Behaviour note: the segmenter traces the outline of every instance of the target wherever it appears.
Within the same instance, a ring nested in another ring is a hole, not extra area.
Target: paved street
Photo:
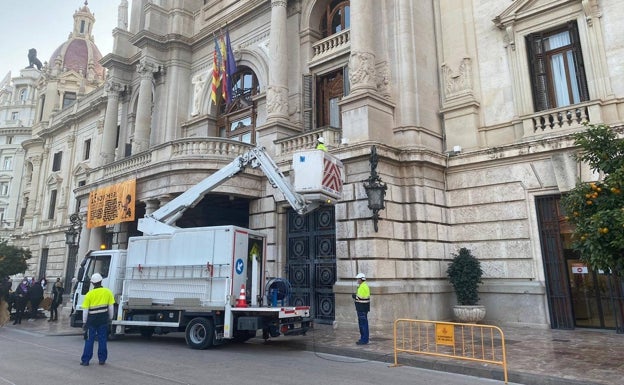
[[[393,368],[382,362],[293,349],[287,338],[274,340],[266,344],[259,338],[245,344],[229,344],[210,350],[201,351],[189,349],[181,335],[162,336],[148,340],[133,336],[109,343],[109,360],[105,366],[97,365],[97,359],[92,360],[90,367],[79,366],[79,358],[83,343],[82,337],[75,335],[59,335],[53,336],[23,329],[5,327],[0,329],[0,383],[17,385],[36,384],[56,385],[65,384],[183,384],[205,384],[214,383],[287,385],[296,384],[410,384],[414,385],[445,384],[450,385],[503,384],[499,381],[404,366]]]
[[[503,328],[507,345],[507,354],[510,382],[528,385],[624,385],[624,364],[622,360],[624,353],[624,335],[605,330],[601,331],[584,329],[560,330],[508,326]],[[324,353],[356,358],[361,362],[379,361],[388,365],[394,361],[392,330],[376,330],[371,333],[371,344],[359,347],[353,343],[358,338],[357,325],[342,324],[335,328],[330,325],[315,324],[315,328],[302,337],[279,338],[272,340],[271,347],[301,354],[306,350],[318,358],[324,358]],[[61,358],[73,372],[74,360],[78,359],[82,343],[79,339],[80,330],[69,326],[69,308],[60,311],[59,322],[47,322],[44,318],[16,325],[9,324],[0,329],[0,366],[6,354],[14,355],[13,349],[38,350],[28,345],[21,346],[25,336],[36,336],[35,341],[57,341],[50,346],[60,350],[60,343],[65,341],[64,336],[75,344],[60,353],[38,353]],[[488,379],[502,380],[503,374],[500,366],[448,359],[407,355],[400,355],[399,363],[409,367],[417,367],[451,373],[468,374],[472,376],[469,380],[484,381]],[[152,360],[152,356],[164,349],[168,357],[173,346],[179,348],[174,354],[176,358],[185,357],[178,362],[192,361],[196,354],[185,346],[183,337],[176,338],[164,337],[165,341],[172,339],[171,346],[161,344],[161,336],[154,339],[157,344],[146,344],[134,337],[112,343],[111,365],[120,365],[119,354],[114,349],[134,342],[139,345],[138,355],[145,356],[143,349],[152,349],[146,363],[136,367],[145,368],[156,362],[158,367],[167,368],[168,358],[161,362]],[[233,346],[221,347],[218,351],[236,352],[242,348],[241,355],[250,352],[253,347],[241,347]],[[220,361],[223,355],[215,356],[211,352],[205,352],[211,359],[201,361],[200,367],[206,366],[206,362]],[[259,349],[260,358],[253,358],[253,362],[264,357],[265,350]],[[258,365],[262,370],[274,364],[272,360],[267,365]],[[253,344],[263,344],[261,339],[252,339]],[[277,357],[277,353],[271,353],[270,357]],[[22,360],[17,363],[21,371]]]

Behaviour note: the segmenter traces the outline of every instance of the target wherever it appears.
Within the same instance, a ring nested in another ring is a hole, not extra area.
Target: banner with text
[[[115,224],[123,222],[134,221],[135,217],[135,209],[136,179],[126,181],[90,192],[89,198],[87,216],[87,227],[92,228],[102,226]]]

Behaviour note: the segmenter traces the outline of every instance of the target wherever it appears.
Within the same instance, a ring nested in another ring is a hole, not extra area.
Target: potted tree
[[[480,262],[467,248],[461,248],[457,254],[452,254],[454,258],[449,264],[447,270],[447,275],[456,295],[457,301],[457,305],[453,307],[453,311],[456,318],[461,322],[475,323],[480,321],[485,317],[486,311],[484,306],[478,304],[479,298],[478,287],[482,282],[483,273]]]

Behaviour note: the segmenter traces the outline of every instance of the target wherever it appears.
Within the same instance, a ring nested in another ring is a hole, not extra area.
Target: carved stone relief
[[[285,87],[275,86],[267,86],[267,110],[268,114],[282,114],[286,115],[288,112],[288,107],[287,90]]]
[[[447,64],[443,64],[441,68],[443,76],[444,86],[444,91],[445,99],[447,99],[472,91],[471,62],[471,58],[463,58],[456,73]]]
[[[360,52],[356,51],[351,53],[349,65],[349,78],[352,89],[362,85],[367,86],[375,84],[375,76],[374,55],[369,52]]]

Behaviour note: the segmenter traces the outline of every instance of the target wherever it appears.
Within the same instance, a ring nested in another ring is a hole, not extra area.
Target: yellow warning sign
[[[436,335],[436,344],[441,345],[455,346],[454,335],[454,325],[450,324],[440,323],[436,323],[435,327]]]

